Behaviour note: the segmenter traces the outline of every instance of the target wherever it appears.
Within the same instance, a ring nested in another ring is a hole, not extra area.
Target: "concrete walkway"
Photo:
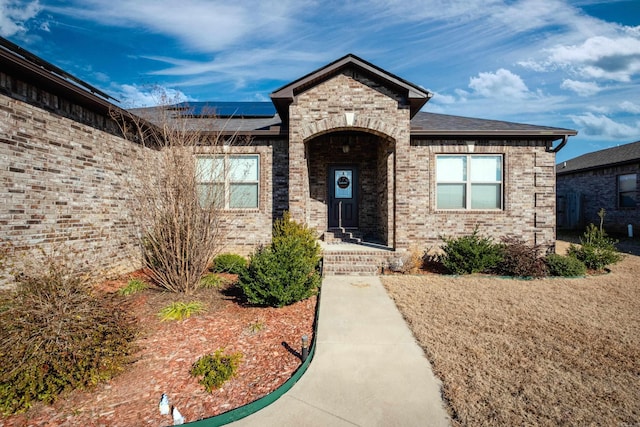
[[[440,395],[440,382],[434,377],[429,363],[394,304],[386,293],[378,277],[330,276],[323,279],[316,350],[315,356],[307,371],[293,387],[273,404],[250,416],[228,425],[236,427],[255,426],[323,426],[449,426],[449,420]]]

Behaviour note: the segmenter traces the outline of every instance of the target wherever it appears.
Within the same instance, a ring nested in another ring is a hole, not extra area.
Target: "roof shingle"
[[[582,155],[556,165],[556,173],[560,175],[585,170],[600,168],[617,164],[633,162],[635,161],[640,162],[640,141],[635,142]]]

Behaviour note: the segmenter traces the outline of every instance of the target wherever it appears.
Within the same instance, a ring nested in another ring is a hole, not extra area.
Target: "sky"
[[[157,105],[159,92],[179,101],[270,101],[269,93],[347,54],[352,53],[435,94],[422,111],[574,129],[579,132],[557,155],[558,163],[594,151],[640,140],[640,0],[624,1],[572,0],[217,0],[0,0],[0,35],[118,99],[123,108]]]

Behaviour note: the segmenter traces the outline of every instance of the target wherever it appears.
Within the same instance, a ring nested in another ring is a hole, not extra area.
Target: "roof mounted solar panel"
[[[211,102],[185,102],[172,105],[170,109],[178,111],[180,115],[188,117],[206,117],[229,118],[269,118],[275,116],[276,110],[272,102],[221,102],[213,101]]]

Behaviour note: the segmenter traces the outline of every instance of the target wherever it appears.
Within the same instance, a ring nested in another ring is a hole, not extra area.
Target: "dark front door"
[[[353,228],[358,227],[357,180],[357,168],[350,166],[336,166],[330,168],[329,179],[329,205],[328,209],[329,217],[329,227],[336,227]]]

